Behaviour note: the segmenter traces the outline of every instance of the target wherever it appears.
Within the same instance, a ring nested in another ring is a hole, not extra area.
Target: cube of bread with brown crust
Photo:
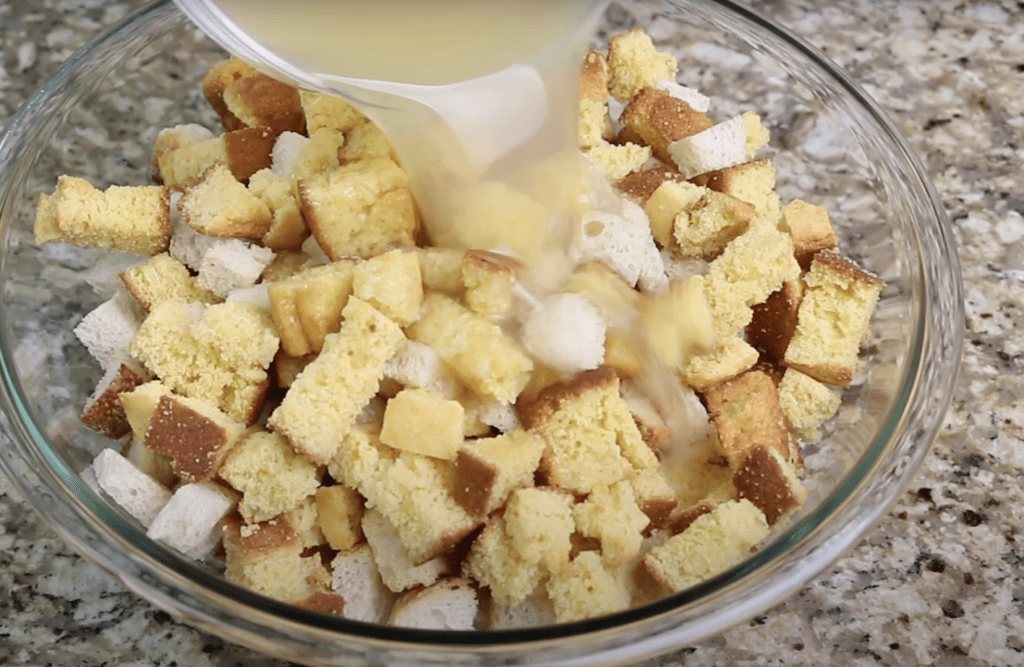
[[[679,503],[677,495],[665,476],[659,468],[650,468],[639,471],[630,481],[636,502],[641,511],[647,516],[649,523],[645,530],[646,535],[652,530],[665,528],[668,524]]]
[[[767,300],[752,307],[752,318],[746,329],[746,338],[751,345],[766,355],[768,359],[776,363],[781,363],[784,358],[786,350],[797,326],[799,308],[804,294],[804,283],[800,280],[793,280],[784,282],[781,288],[770,295]]]
[[[778,389],[770,376],[761,370],[751,370],[703,391],[702,396],[707,406],[709,416],[716,428],[721,451],[734,469],[739,467],[753,449],[759,446],[771,448],[788,460],[790,455],[790,436],[779,402]]]
[[[315,501],[317,512],[317,523],[329,546],[336,551],[346,551],[355,547],[364,539],[361,524],[364,508],[363,498],[357,491],[345,485],[337,484],[330,486],[323,486],[315,491]]]
[[[641,27],[613,36],[609,42],[608,53],[609,79],[609,88],[612,95],[621,102],[626,102],[646,88],[651,87],[662,81],[675,81],[678,70],[678,63],[674,57],[667,53],[658,52],[650,36]]]
[[[223,461],[245,432],[245,425],[227,415],[212,404],[202,400],[172,395],[161,397],[150,420],[145,439],[146,446],[170,460],[175,474],[187,482],[207,482],[217,475]]]
[[[464,439],[463,428],[465,410],[459,401],[446,399],[436,393],[421,389],[404,389],[387,402],[380,437],[382,443],[394,448],[446,460],[454,460]]]
[[[355,107],[340,97],[309,90],[301,90],[299,94],[301,104],[305,117],[307,130],[310,135],[322,129],[329,129],[341,132],[345,132],[368,121],[367,117]]]
[[[220,96],[227,110],[246,127],[268,127],[276,136],[287,131],[302,134],[306,134],[306,122],[298,91],[295,87],[277,80],[261,72],[254,70],[232,79],[226,83]]]
[[[392,626],[445,631],[467,631],[475,629],[475,623],[480,604],[474,582],[465,578],[445,578],[425,588],[419,588],[406,591],[395,601],[387,623]]]
[[[764,513],[768,525],[774,525],[785,515],[801,506],[807,496],[807,492],[797,475],[794,466],[774,448],[758,445],[749,452],[733,475],[733,483],[737,490],[739,498],[749,500]]]
[[[583,372],[568,381],[556,383],[542,390],[535,400],[519,407],[524,426],[544,438],[547,446],[541,462],[540,473],[547,483],[579,494],[586,494],[597,484],[611,484],[634,475],[639,470],[657,466],[657,457],[644,441],[626,402],[620,397],[618,377],[610,366],[602,366],[597,369]]]
[[[354,295],[369,303],[404,328],[418,319],[423,300],[423,285],[420,267],[419,257],[416,253],[404,250],[391,250],[354,265],[352,287]]]
[[[214,138],[214,134],[206,127],[196,124],[183,124],[161,129],[153,145],[151,161],[151,176],[155,184],[163,185],[159,167],[160,158],[165,154],[182,147],[198,142]]]
[[[247,523],[259,523],[296,508],[304,500],[316,492],[320,484],[320,475],[316,466],[296,453],[284,437],[278,434],[260,430],[256,430],[243,437],[227,456],[220,467],[219,476],[243,495],[237,508]]]
[[[496,325],[479,316],[449,297],[434,293],[425,297],[422,317],[408,329],[409,337],[434,348],[456,376],[476,393],[506,403],[512,403],[527,384],[534,363],[523,351],[519,343]]]
[[[728,336],[720,340],[718,345],[709,352],[692,356],[682,370],[680,374],[686,385],[696,390],[706,389],[732,378],[753,367],[759,359],[759,352],[739,336]]]
[[[454,497],[459,504],[474,516],[486,516],[500,508],[514,489],[531,486],[545,446],[543,439],[525,430],[517,429],[499,436],[466,441],[459,449],[455,462],[455,478]]]
[[[673,236],[678,254],[686,258],[698,257],[710,261],[722,253],[729,243],[747,231],[757,215],[756,210],[753,205],[731,196],[706,190],[698,201],[688,208],[680,210],[674,219]]]
[[[836,390],[793,368],[786,368],[779,384],[780,404],[790,426],[794,433],[805,442],[814,443],[821,439],[820,426],[835,414],[841,404],[841,396]]]
[[[784,363],[824,383],[839,386],[849,386],[859,365],[858,355],[860,346],[869,333],[870,322],[884,284],[878,277],[860,268],[857,264],[833,250],[823,250],[815,255],[810,271],[804,276],[806,289],[799,311],[797,328],[786,351]]]
[[[486,251],[470,250],[463,257],[461,269],[462,281],[465,288],[464,298],[467,306],[474,312],[490,320],[501,320],[511,315],[514,307],[513,286],[516,275],[517,264],[507,257]]]
[[[98,189],[84,179],[68,176],[60,176],[53,194],[39,194],[34,227],[35,243],[62,242],[82,247],[104,248],[119,252],[131,252],[147,255],[155,255],[166,251],[169,245],[171,232],[169,208],[169,192],[163,186],[111,186],[104,190]]]
[[[620,122],[642,139],[642,143],[651,147],[655,157],[665,164],[672,164],[673,160],[668,148],[670,144],[703,131],[711,127],[713,123],[706,114],[693,110],[687,103],[672,96],[665,91],[654,88],[645,88],[632,98],[620,117]]]
[[[158,303],[165,300],[172,300],[212,304],[218,300],[214,294],[198,286],[196,279],[183,263],[165,253],[161,253],[144,262],[131,266],[119,275],[127,289],[145,310],[149,311]]]
[[[237,180],[224,163],[217,163],[203,174],[199,182],[185,190],[178,207],[182,217],[188,225],[200,233],[217,237],[230,237],[260,240],[269,231],[273,218],[268,206]]]
[[[347,256],[372,257],[391,247],[413,245],[417,226],[417,216],[405,172],[389,158],[372,158],[343,166],[328,173],[301,180],[298,186],[299,196],[304,216],[319,245],[333,261]]]
[[[95,431],[114,439],[120,439],[132,433],[131,426],[120,398],[123,393],[130,392],[150,379],[144,368],[133,360],[128,359],[110,370],[99,382],[94,393],[87,402],[80,417],[84,424]]]
[[[809,270],[814,257],[820,250],[836,249],[836,240],[827,209],[821,206],[813,205],[798,199],[787,203],[782,209],[783,218],[793,240],[795,255],[803,270]]]
[[[684,181],[681,174],[672,166],[660,163],[654,166],[630,173],[616,183],[617,189],[640,206],[644,206],[657,189],[665,182],[670,180],[678,182]],[[654,240],[659,240],[657,235]]]
[[[122,392],[119,397],[123,407],[125,415],[133,434],[134,441],[145,444],[145,436],[148,429],[150,420],[161,398],[171,393],[170,389],[158,380],[150,380],[128,391]]]
[[[364,301],[351,297],[343,310],[343,322],[338,332],[326,336],[321,354],[306,367],[269,418],[270,428],[285,435],[296,449],[318,464],[327,464],[342,444],[341,438],[355,426],[356,419],[370,399],[377,394],[387,361],[398,351],[405,340],[402,330],[396,324]]]
[[[581,149],[599,145],[614,138],[614,128],[610,115],[608,100],[610,93],[608,87],[608,66],[606,57],[600,53],[591,50],[585,57],[582,70],[580,93],[578,142]]]
[[[227,132],[217,137],[191,143],[165,153],[158,160],[160,179],[166,186],[176,190],[182,190],[200,181],[204,173],[217,163],[224,163],[236,180],[246,184],[251,176],[262,169],[271,168],[271,154],[276,137],[268,128],[254,127]]]
[[[276,251],[299,251],[310,234],[296,196],[295,185],[292,179],[279,176],[270,169],[263,169],[250,177],[248,187],[250,192],[261,199],[271,213],[272,219],[267,231],[261,240],[264,246]]]
[[[253,67],[239,58],[231,56],[208,70],[202,81],[202,91],[205,98],[220,118],[224,131],[230,131],[242,129],[246,125],[229,110],[223,98],[224,92],[228,85],[234,81],[248,74],[256,72]]]
[[[689,180],[694,183],[753,205],[759,215],[772,222],[778,222],[782,216],[780,198],[775,191],[776,179],[776,168],[770,158],[763,158],[758,160],[706,173]]]
[[[353,291],[354,260],[341,260],[327,265],[311,267],[289,277],[268,284],[268,294],[271,305],[271,315],[280,337],[282,350],[292,357],[301,357],[321,351],[327,335],[337,332],[341,326],[343,309]]]
[[[260,283],[270,283],[288,278],[310,268],[321,265],[317,260],[300,251],[283,250],[276,252],[271,264],[266,267],[260,277]]]
[[[304,546],[297,531],[284,517],[277,517],[266,522],[250,525],[244,523],[239,515],[226,519],[223,525],[223,543],[225,551],[225,578],[235,584],[271,598],[292,603],[310,599],[315,593],[329,590],[330,574],[323,565],[319,554],[303,557]]]

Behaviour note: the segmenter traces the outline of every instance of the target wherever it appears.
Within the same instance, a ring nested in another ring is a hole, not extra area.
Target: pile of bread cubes
[[[678,63],[639,29],[614,36],[606,53],[590,52],[583,65],[578,146],[608,190],[579,226],[577,268],[556,293],[525,306],[517,296],[517,259],[490,249],[440,248],[425,240],[409,181],[386,135],[343,100],[289,87],[231,57],[209,71],[202,89],[223,123],[222,132],[183,124],[160,131],[153,150],[152,185],[95,187],[82,179],[60,175],[54,192],[39,195],[35,241],[68,243],[140,256],[119,275],[124,287],[76,324],[74,332],[106,371],[81,420],[121,444],[101,451],[83,478],[142,523],[149,536],[193,558],[223,563],[227,580],[274,599],[359,621],[442,629],[511,628],[581,620],[626,609],[685,589],[745,559],[805,498],[801,444],[816,441],[854,378],[882,282],[840,254],[826,209],[801,201],[780,201],[772,160],[755,156],[770,138],[754,111],[715,123],[705,96],[676,82]],[[665,377],[651,383],[652,357]],[[650,390],[667,382],[674,399]]]

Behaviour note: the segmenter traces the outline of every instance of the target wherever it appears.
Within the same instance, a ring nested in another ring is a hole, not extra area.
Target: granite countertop
[[[941,434],[915,479],[893,508],[863,542],[789,600],[749,622],[677,653],[673,663],[685,665],[1024,665],[1024,511],[1016,478],[1024,469],[1024,311],[1024,169],[1024,3],[1010,1],[914,0],[759,0],[759,8],[824,50],[885,108],[924,160],[953,222],[960,248],[966,292],[967,334],[960,383]],[[131,593],[71,551],[19,497],[9,481],[0,474],[0,665],[188,665],[192,667],[283,664],[179,623]],[[0,0],[0,129],[62,61],[106,27],[144,4],[137,0]]]

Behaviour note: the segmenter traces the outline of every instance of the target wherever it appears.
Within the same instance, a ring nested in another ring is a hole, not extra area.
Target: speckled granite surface
[[[967,297],[967,339],[961,381],[944,429],[914,482],[889,514],[862,543],[793,598],[751,622],[680,652],[676,658],[682,665],[1024,665],[1024,517],[1017,478],[1024,470],[1024,312],[1024,94],[1024,3],[945,0],[843,0],[765,0],[757,3],[763,11],[821,47],[887,110],[923,158],[953,220],[960,243]],[[192,666],[283,665],[178,623],[115,583],[66,547],[15,493],[9,481],[0,474],[0,665],[187,665]],[[0,0],[0,128],[60,63],[104,27],[143,4],[135,1],[77,0]]]

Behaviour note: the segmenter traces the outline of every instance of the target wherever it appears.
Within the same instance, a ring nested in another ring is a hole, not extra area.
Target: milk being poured
[[[491,0],[220,0],[216,3],[178,1],[189,15],[230,50],[300,85],[341,93],[388,133],[410,178],[431,243],[441,246],[490,249],[511,254],[526,265],[528,279],[551,286],[570,263],[565,261],[587,178],[576,146],[580,66],[595,25],[607,0],[528,0],[510,3]],[[215,24],[236,24],[245,34],[210,27]]]

